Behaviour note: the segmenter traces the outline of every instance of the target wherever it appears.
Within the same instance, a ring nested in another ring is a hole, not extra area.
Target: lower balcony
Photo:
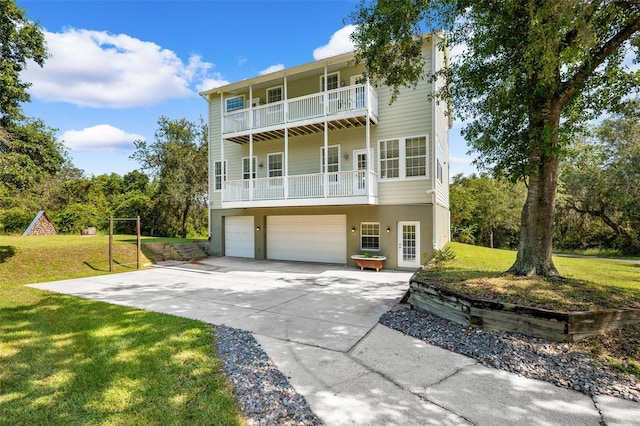
[[[358,171],[350,171],[309,174],[227,181],[223,183],[222,200],[222,208],[228,208],[300,206],[326,205],[378,204],[378,181],[377,174],[371,171],[362,170]]]

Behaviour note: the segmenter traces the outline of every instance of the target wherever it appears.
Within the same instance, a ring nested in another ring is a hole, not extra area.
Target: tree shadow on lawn
[[[91,423],[146,424],[188,423],[201,421],[206,418],[216,424],[239,424],[235,402],[224,377],[220,374],[218,362],[209,357],[212,346],[211,325],[174,317],[61,295],[44,296],[38,303],[0,310],[0,357],[2,364],[0,375],[0,424],[87,424]]]
[[[15,255],[16,251],[15,247],[11,246],[0,246],[0,263],[3,263],[7,261],[7,260]]]

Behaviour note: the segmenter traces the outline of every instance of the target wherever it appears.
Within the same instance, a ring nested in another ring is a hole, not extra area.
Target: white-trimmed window
[[[268,177],[279,177],[283,176],[283,153],[281,152],[279,153],[274,153],[268,154],[267,161],[268,173]]]
[[[236,96],[228,98],[225,101],[226,112],[230,112],[242,109],[245,107],[245,99],[244,95],[240,95],[242,96]]]
[[[413,137],[411,138],[406,138],[405,143],[405,152],[406,176],[409,177],[426,176],[426,137]]]
[[[399,151],[400,140],[396,139],[391,140],[380,141],[379,145],[380,159],[380,178],[385,179],[396,178],[400,177],[400,149]]]
[[[327,162],[328,166],[326,170],[330,173],[339,172],[340,170],[340,145],[333,145],[328,147],[328,155]],[[321,149],[321,172],[324,173],[325,171],[325,150],[324,145]]]
[[[442,146],[439,138],[436,135],[437,151],[436,156],[437,160],[436,167],[436,177],[438,181],[438,182],[442,183],[443,181],[443,170],[442,163],[443,165],[444,154]]]
[[[333,90],[339,88],[340,77],[340,73],[339,72],[335,72],[333,73],[328,73],[327,76],[327,90]],[[321,74],[320,79],[320,91],[324,91],[325,89],[325,76]]]
[[[242,178],[245,179],[256,178],[257,162],[257,156],[253,156],[253,159],[252,174],[250,168],[249,157],[243,157],[242,160]]]
[[[326,168],[327,172],[331,174],[329,177],[329,182],[334,183],[338,182],[338,176],[337,172],[340,172],[340,145],[333,145],[328,147],[328,157],[327,161],[328,167]],[[321,173],[325,173],[325,150],[323,146],[321,149]]]
[[[281,101],[283,98],[283,86],[275,86],[277,87],[268,88],[266,92],[266,98],[267,103],[273,103]]]
[[[427,177],[427,136],[415,136],[379,141],[379,165],[380,179],[396,179]]]
[[[361,250],[380,251],[380,224],[371,222],[364,222],[360,224],[360,240]]]
[[[222,189],[223,182],[226,180],[226,159],[224,162],[220,160],[214,162],[214,190],[217,191],[223,190]]]

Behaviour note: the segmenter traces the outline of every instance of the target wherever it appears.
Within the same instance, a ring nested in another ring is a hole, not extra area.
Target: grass
[[[198,424],[241,425],[245,423],[215,354],[211,324],[42,291],[23,286],[24,284],[108,273],[107,238],[66,236],[44,237],[0,237],[0,376],[0,424],[130,425],[139,424]],[[116,238],[116,271],[135,270],[135,238],[132,245],[129,235]]]
[[[444,268],[425,269],[420,277],[459,292],[480,298],[519,304],[560,311],[575,311],[632,308],[640,308],[640,264],[624,262],[586,258],[554,257],[554,263],[565,279],[561,281],[551,281],[540,278],[522,278],[503,274],[515,261],[515,252],[468,245],[450,242],[449,247],[456,253],[457,259],[447,263]]]
[[[492,249],[451,242],[448,246],[458,255],[455,260],[444,263],[443,267],[426,269],[416,278],[463,294],[478,298],[560,311],[576,311],[633,308],[640,309],[640,264],[610,260],[602,260],[590,258],[554,257],[554,263],[565,280],[547,280],[540,278],[515,277],[504,273],[513,263],[516,255],[515,251]],[[582,350],[590,353],[604,363],[611,365],[640,378],[640,325],[633,325],[573,344]]]

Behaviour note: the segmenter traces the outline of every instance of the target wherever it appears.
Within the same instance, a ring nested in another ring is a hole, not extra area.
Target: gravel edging
[[[463,326],[448,320],[430,314],[412,310],[405,305],[400,305],[380,316],[379,323],[408,335],[418,338],[430,344],[476,359],[483,365],[515,373],[525,377],[547,381],[561,387],[581,392],[590,395],[608,395],[633,401],[640,402],[640,382],[633,377],[604,366],[598,365],[596,360],[564,343],[551,342],[540,338],[530,337],[517,333],[491,331]]]
[[[285,377],[277,368],[249,331],[241,330],[221,325],[214,327],[214,341],[226,375],[234,385],[234,392],[244,414],[247,418],[250,425],[274,425],[295,426],[302,425],[309,426],[322,425],[320,419],[313,413],[304,397],[298,394]]]
[[[525,336],[517,333],[491,331],[466,327],[436,316],[410,309],[407,305],[398,305],[379,317],[379,323],[428,343],[478,360],[482,365],[514,373],[526,377],[546,381],[561,387],[591,395],[605,395],[640,402],[640,382],[633,377],[599,364],[591,357],[572,348],[569,344],[552,342],[539,338]],[[304,397],[298,394],[260,346],[250,332],[221,325],[214,327],[214,341],[225,373],[234,386],[234,392],[249,425],[315,426],[324,424],[312,411]]]

